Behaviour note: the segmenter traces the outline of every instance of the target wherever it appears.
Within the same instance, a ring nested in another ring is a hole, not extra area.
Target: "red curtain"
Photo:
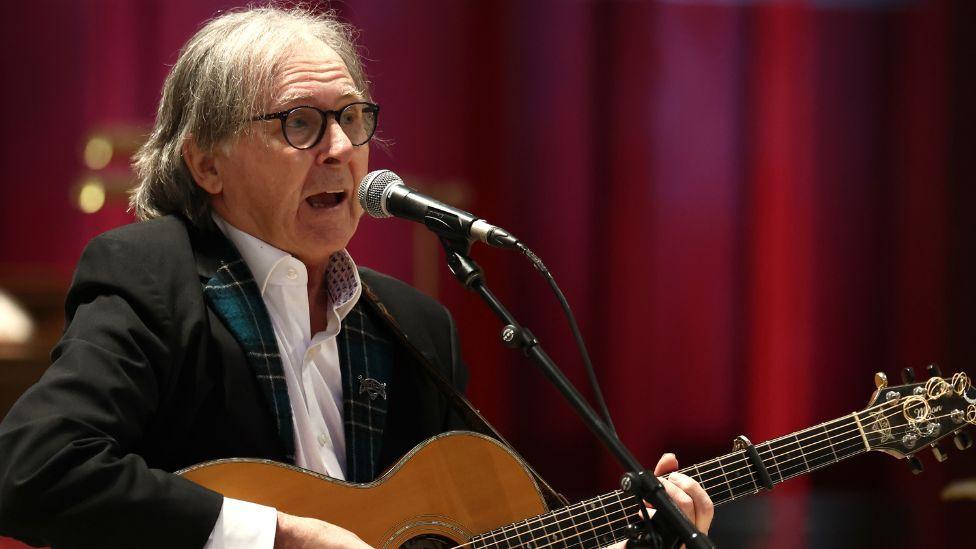
[[[758,442],[863,408],[872,390],[871,375],[938,360],[946,371],[974,368],[976,315],[973,162],[976,81],[972,75],[976,10],[968,0],[828,2],[424,2],[344,2],[334,6],[361,30],[389,149],[373,149],[372,168],[385,167],[514,231],[543,258],[563,287],[580,321],[621,437],[649,467],[663,451],[676,451],[685,465],[724,453],[738,433]],[[178,48],[203,20],[233,2],[187,1],[18,3],[1,7],[6,39],[20,46],[5,61],[9,82],[1,88],[10,124],[2,154],[9,171],[0,190],[0,263],[41,265],[68,272],[88,237],[128,219],[117,201],[93,216],[77,213],[67,191],[80,175],[79,144],[92,127],[119,123],[150,124],[163,77]],[[364,221],[352,247],[358,261],[409,280],[438,295],[457,317],[472,374],[471,399],[555,486],[575,498],[611,490],[621,472],[532,365],[496,343],[500,327],[476,298],[450,281],[431,236],[403,221]],[[957,454],[915,479],[903,464],[874,453],[775,488],[773,494],[719,508],[714,532],[721,547],[859,546],[881,540],[889,547],[941,547],[965,543],[952,524],[974,507],[939,503],[938,492],[949,479],[976,475],[973,454]],[[478,249],[490,285],[533,330],[574,382],[584,387],[586,379],[555,300],[527,263],[501,251]]]

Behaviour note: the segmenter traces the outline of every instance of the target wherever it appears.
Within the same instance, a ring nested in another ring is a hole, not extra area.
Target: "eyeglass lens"
[[[327,119],[320,110],[310,107],[300,107],[291,111],[285,120],[285,137],[292,146],[301,149],[310,148],[316,144],[324,133],[323,126]],[[372,136],[376,127],[376,110],[372,105],[365,103],[353,103],[340,110],[338,118],[339,126],[353,145],[357,146],[366,143]],[[333,118],[332,113],[327,118]]]

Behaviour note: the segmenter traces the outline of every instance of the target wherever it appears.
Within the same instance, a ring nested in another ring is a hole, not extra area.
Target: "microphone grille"
[[[378,170],[368,173],[361,182],[358,193],[360,203],[365,212],[372,217],[381,218],[392,217],[385,207],[385,196],[386,190],[395,185],[402,185],[403,183],[400,177],[390,170]]]

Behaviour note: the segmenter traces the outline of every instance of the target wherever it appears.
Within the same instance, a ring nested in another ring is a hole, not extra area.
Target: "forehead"
[[[358,95],[354,80],[342,59],[333,49],[316,39],[306,39],[296,44],[285,57],[275,78],[274,101],[278,106],[301,101],[318,106],[332,108],[332,103],[345,96]]]

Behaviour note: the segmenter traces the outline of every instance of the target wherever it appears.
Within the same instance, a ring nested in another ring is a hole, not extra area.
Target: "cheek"
[[[272,215],[283,215],[295,209],[303,187],[303,172],[287,159],[279,158],[267,158],[263,155],[255,155],[234,165],[234,168],[228,171],[225,185],[228,202],[235,202],[250,208],[268,212]]]
[[[368,171],[369,159],[369,150],[368,145],[364,145],[361,149],[357,149],[350,163],[350,169],[354,187],[354,192],[353,197],[357,196],[360,183],[365,177]]]

